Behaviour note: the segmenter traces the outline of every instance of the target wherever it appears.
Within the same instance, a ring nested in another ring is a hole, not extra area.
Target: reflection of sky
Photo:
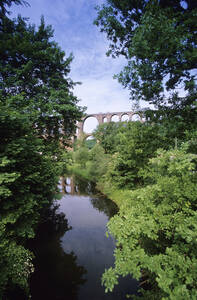
[[[90,268],[92,264],[95,266],[97,265],[103,269],[103,271],[106,266],[106,262],[110,266],[113,262],[113,251],[114,245],[111,237],[107,238],[105,234],[106,232],[106,224],[108,220],[108,217],[91,206],[90,197],[74,196],[67,195],[62,199],[60,208],[66,215],[69,221],[69,226],[72,226],[72,230],[66,233],[62,240],[62,245],[66,253],[73,251],[77,255],[79,264],[86,265],[87,263]],[[95,262],[95,254],[96,256],[96,265]]]
[[[94,228],[105,228],[105,225],[108,219],[103,213],[101,213],[94,209],[90,201],[90,198],[85,196],[77,196],[67,195],[62,198],[60,206],[61,211],[63,211],[66,215],[69,221],[69,225],[70,225],[74,228],[89,228],[90,226]]]
[[[72,226],[72,230],[68,231],[61,240],[63,249],[67,253],[74,252],[77,257],[77,263],[84,266],[87,270],[87,283],[80,288],[79,299],[92,299],[96,300],[109,299],[120,299],[121,290],[126,291],[131,282],[124,281],[121,286],[117,287],[115,293],[111,294],[105,294],[104,289],[101,285],[101,276],[105,269],[113,265],[113,254],[114,244],[112,238],[106,238],[105,234],[106,230],[106,224],[109,218],[104,213],[100,212],[91,205],[90,197],[65,195],[62,199],[59,209],[65,213],[69,223],[69,226]]]

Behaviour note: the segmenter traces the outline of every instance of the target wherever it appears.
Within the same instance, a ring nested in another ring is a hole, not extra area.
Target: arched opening
[[[85,140],[84,142],[86,147],[90,150],[91,149],[95,146],[96,142],[96,139],[92,136],[88,136]]]
[[[70,185],[71,184],[71,180],[68,176],[65,180],[67,185]]]
[[[65,190],[66,193],[70,194],[71,192],[71,186],[70,185],[66,185]]]
[[[103,122],[107,122],[107,117],[104,117],[103,120]]]
[[[96,128],[99,124],[97,119],[94,117],[90,117],[92,116],[88,117],[85,121],[83,125],[83,132],[86,133],[92,133]]]
[[[132,121],[140,121],[141,119],[139,115],[138,114],[134,114],[132,117]]]
[[[114,122],[119,122],[119,116],[115,115],[114,115],[111,117],[111,121]]]
[[[128,114],[123,114],[121,118],[121,120],[122,122],[129,121],[129,117]]]
[[[79,133],[79,128],[77,126],[76,131],[76,135],[80,134]]]

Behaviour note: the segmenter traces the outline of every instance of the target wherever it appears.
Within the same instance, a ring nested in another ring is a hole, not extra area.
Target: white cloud
[[[95,6],[103,3],[105,0],[77,0],[73,1],[69,0],[39,0],[29,0],[31,7],[13,6],[15,11],[15,15],[20,12],[24,16],[30,16],[30,22],[39,24],[41,15],[45,15],[46,24],[51,24],[55,31],[54,38],[65,52],[67,57],[72,51],[75,57],[71,65],[71,72],[70,77],[75,81],[81,81],[82,85],[75,87],[74,92],[79,99],[82,106],[87,106],[87,113],[126,111],[131,110],[131,103],[129,99],[129,92],[123,88],[116,80],[113,80],[113,75],[120,72],[125,63],[124,58],[113,59],[105,56],[108,46],[108,42],[105,36],[99,32],[99,29],[92,24],[96,16]]]
[[[82,85],[75,86],[74,92],[77,97],[81,100],[79,105],[87,106],[87,113],[108,112],[116,112],[127,111],[131,110],[131,105],[129,101],[129,94],[127,90],[123,90],[121,86],[117,81],[113,80],[111,76],[105,76],[100,79],[90,78],[82,79]]]

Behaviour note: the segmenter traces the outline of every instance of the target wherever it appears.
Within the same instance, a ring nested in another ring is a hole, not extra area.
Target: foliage
[[[192,153],[197,154],[197,130],[192,130],[194,131],[186,131],[186,139],[188,146],[188,152]]]
[[[128,87],[131,92],[131,97],[133,101],[144,100],[159,106],[165,106],[173,108],[191,109],[196,99],[196,91],[197,41],[196,26],[197,6],[196,1],[183,1],[179,0],[173,1],[132,0],[108,0],[106,4],[97,8],[98,14],[95,24],[100,27],[102,31],[106,33],[110,43],[108,54],[114,57],[121,55],[125,56],[128,62],[127,66],[123,70],[117,77],[124,87]]]
[[[120,208],[119,214],[115,215],[110,221],[108,227],[109,233],[113,235],[116,241],[115,258],[115,266],[104,273],[102,281],[108,291],[112,291],[120,276],[125,276],[129,275],[140,280],[140,299],[193,299],[197,298],[196,289],[197,274],[196,269],[197,262],[196,251],[196,223],[197,219],[196,210],[197,181],[196,130],[188,130],[184,132],[174,123],[174,130],[169,131],[166,121],[161,120],[154,123],[127,122],[121,127],[117,127],[111,135],[109,130],[104,134],[109,125],[98,127],[96,132],[99,143],[89,153],[83,172],[96,182],[98,188],[116,202]],[[181,150],[177,150],[184,138],[187,142],[183,145]],[[105,154],[108,150],[113,154]],[[157,150],[162,147],[167,150]],[[138,298],[132,295],[133,300]],[[107,151],[101,145],[106,146]],[[113,145],[112,140],[117,142]],[[168,150],[174,148],[176,150]]]
[[[194,105],[192,108],[178,109],[163,108],[156,111],[147,109],[144,114],[145,114],[146,122],[150,124],[156,124],[160,126],[162,133],[168,140],[177,139],[179,147],[183,142],[184,142],[189,139],[190,139],[188,133],[189,132],[190,132],[191,136],[196,129],[197,125],[197,120],[196,116],[197,112],[197,105]]]
[[[0,27],[0,38],[5,41],[0,46],[0,74],[1,100],[4,105],[21,112],[21,113],[26,114],[39,135],[46,140],[47,144],[57,141],[53,148],[53,152],[57,146],[57,142],[61,141],[64,145],[76,129],[76,121],[81,119],[83,109],[77,106],[78,100],[73,94],[72,90],[75,84],[69,77],[70,67],[73,58],[72,55],[65,59],[65,54],[56,43],[52,40],[53,32],[51,26],[46,26],[42,16],[41,22],[37,30],[35,25],[27,24],[26,19],[19,16],[16,20],[11,20],[6,17],[3,18]]]
[[[65,149],[61,149],[60,154],[60,155],[57,165],[59,166],[60,172],[60,173],[62,176],[66,174],[69,174],[69,169],[73,162],[72,152],[70,151],[66,151]]]
[[[110,122],[108,123],[104,123],[98,126],[96,130],[93,133],[93,135],[99,143],[104,149],[106,154],[112,154],[116,152],[117,151],[117,147],[119,144],[118,134],[125,125],[126,127],[126,123],[120,122]]]
[[[75,83],[68,77],[72,55],[65,59],[65,54],[52,39],[53,33],[51,26],[46,26],[43,17],[37,30],[34,25],[28,24],[27,20],[19,16],[16,20],[12,20],[7,17],[8,9],[12,3],[19,4],[26,4],[24,0],[2,0],[0,6],[0,39],[5,42],[0,44],[0,138],[1,142],[0,149],[0,267],[0,299],[4,296],[6,288],[17,286],[28,289],[28,279],[33,270],[32,255],[26,244],[27,240],[34,237],[36,227],[39,220],[41,211],[45,210],[52,202],[56,189],[59,176],[62,170],[59,158],[63,159],[61,146],[65,144],[72,135],[76,127],[76,121],[81,117],[83,109],[77,106],[78,101],[72,92]]]
[[[96,142],[96,139],[94,138],[92,139],[86,139],[84,143],[86,147],[90,150],[91,149],[95,146]]]
[[[119,214],[111,219],[108,226],[109,232],[116,238],[115,261],[115,267],[107,270],[103,276],[103,282],[106,286],[106,290],[112,290],[114,285],[117,284],[119,276],[125,276],[129,274],[138,279],[142,278],[142,280],[151,286],[151,291],[141,290],[142,294],[141,299],[195,299],[197,296],[196,282],[197,276],[196,267],[197,263],[196,250],[196,232],[197,216],[196,212],[197,178],[196,168],[197,159],[195,154],[188,154],[183,150],[175,150],[173,151],[158,151],[158,156],[150,160],[149,167],[145,175],[151,178],[152,184],[141,189],[136,190],[131,193],[130,199],[122,204]]]
[[[86,143],[82,140],[77,142],[77,148],[75,145],[75,150],[72,155],[73,159],[73,164],[70,169],[73,173],[86,179],[92,182],[97,182],[102,179],[103,175],[107,172],[108,163],[109,161],[109,157],[105,152],[101,145],[99,144],[95,144],[93,148],[89,150],[86,145]]]
[[[85,168],[87,160],[88,160],[89,154],[88,148],[84,146],[82,146],[78,148],[73,154],[73,158],[76,163],[80,165],[79,166],[82,168]]]
[[[106,154],[105,154],[104,150],[101,145],[97,144],[91,149],[89,156],[90,158],[88,163],[87,164],[87,168],[89,175],[92,180],[92,181],[97,182],[101,180],[103,176],[107,171],[109,160],[109,156]]]
[[[16,5],[27,5],[25,6],[29,5],[26,1],[22,0],[1,0],[0,5],[0,18],[2,18],[6,16],[6,14],[10,14],[10,13],[7,8],[8,7],[10,8],[13,3]]]
[[[26,116],[22,116],[14,111],[3,109],[0,114],[0,134],[1,138],[0,153],[0,181],[1,185],[0,190],[0,234],[1,238],[0,247],[0,259],[1,270],[0,274],[1,282],[0,294],[2,295],[2,291],[9,282],[27,287],[27,279],[33,269],[31,261],[32,255],[28,250],[24,248],[26,240],[34,236],[34,229],[38,221],[40,211],[49,203],[56,189],[58,170],[54,165],[50,158],[42,154],[43,145],[39,138],[34,136],[33,131]]]
[[[159,126],[141,123],[139,122],[128,122],[126,126],[122,128],[122,132],[118,136],[119,141],[119,145],[117,148],[117,153],[113,155],[113,158],[107,174],[108,180],[115,184],[120,188],[137,188],[138,185],[144,185],[144,180],[139,171],[145,167],[149,159],[154,156],[157,149],[164,147],[169,147],[169,145],[166,145],[166,140],[165,136],[160,133],[161,128]]]

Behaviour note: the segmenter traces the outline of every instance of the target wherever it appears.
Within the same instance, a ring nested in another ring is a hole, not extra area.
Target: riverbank
[[[106,196],[112,201],[120,208],[122,205],[122,204],[126,202],[130,199],[132,191],[130,190],[122,190],[118,189],[107,182],[98,182],[96,185],[96,187],[100,192]]]
[[[102,194],[108,198],[112,201],[120,208],[123,203],[127,202],[130,198],[133,191],[129,190],[122,190],[118,189],[110,183],[106,181],[100,180],[97,182],[91,179],[87,171],[87,170],[80,169],[76,166],[73,166],[69,168],[69,174],[73,174],[80,177],[84,180],[90,181],[95,183],[96,185],[96,189]]]

